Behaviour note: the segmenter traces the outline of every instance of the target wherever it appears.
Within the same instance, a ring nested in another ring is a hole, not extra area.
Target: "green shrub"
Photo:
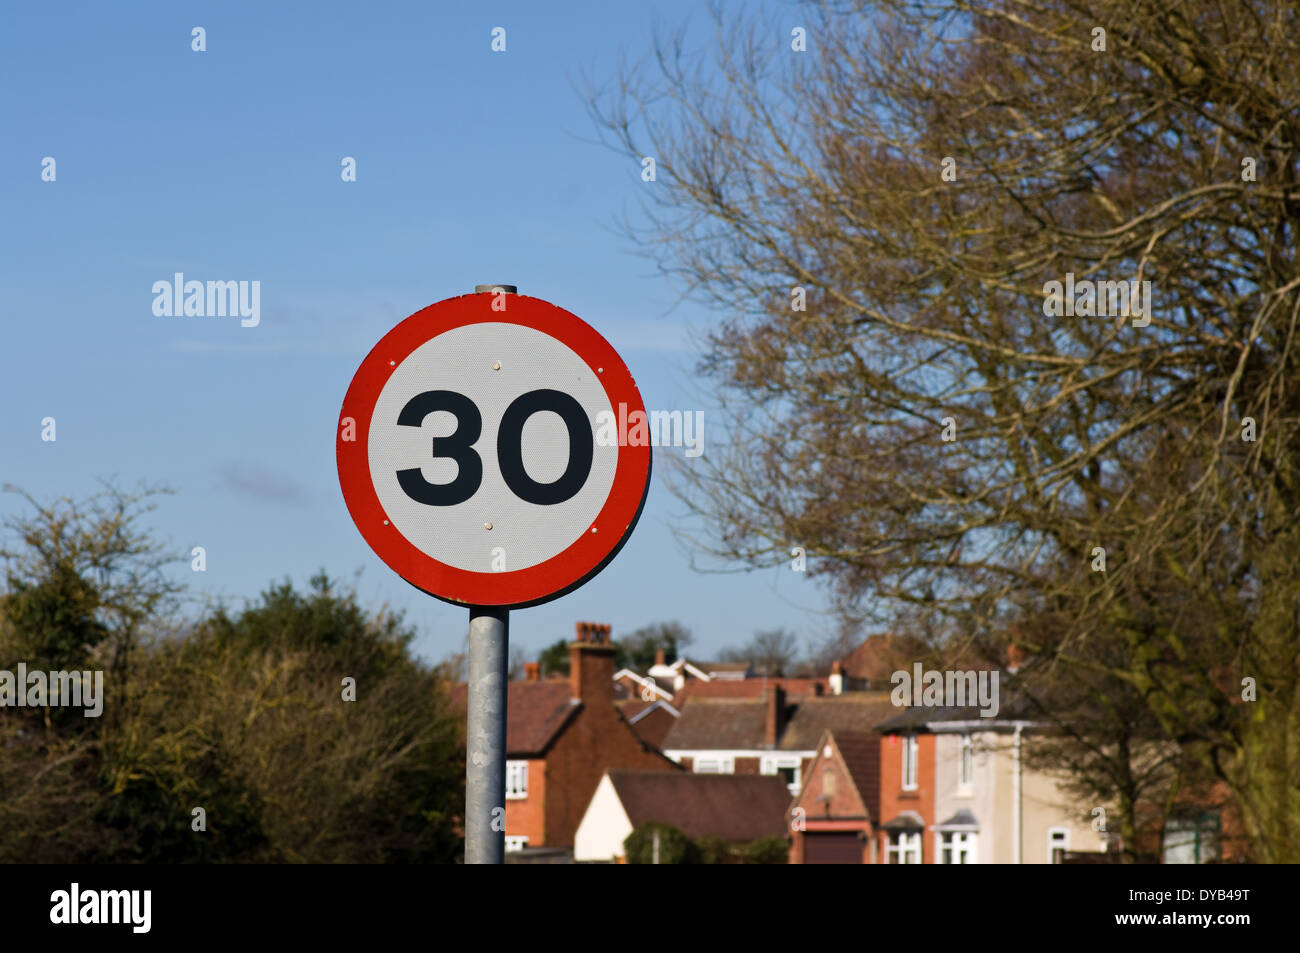
[[[646,822],[633,830],[624,841],[624,849],[628,864],[649,864],[653,862],[655,833],[658,833],[658,863],[663,864],[696,864],[701,862],[700,851],[694,842],[681,830],[661,822]]]
[[[756,839],[743,847],[740,851],[743,863],[752,864],[788,864],[789,847],[785,838],[781,836],[769,836]]]

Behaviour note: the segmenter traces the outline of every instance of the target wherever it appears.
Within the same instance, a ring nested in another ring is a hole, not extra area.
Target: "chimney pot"
[[[665,659],[665,650],[661,647],[657,647],[655,651],[655,666],[663,666],[666,664]]]
[[[539,681],[540,673],[540,665],[536,662],[526,662],[524,666],[525,676],[525,680],[529,682],[535,682]]]

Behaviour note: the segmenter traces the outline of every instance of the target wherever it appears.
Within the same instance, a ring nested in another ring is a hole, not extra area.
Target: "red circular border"
[[[388,332],[368,354],[356,373],[345,396],[336,437],[337,466],[343,495],[352,519],[371,548],[392,569],[418,589],[454,604],[514,608],[542,603],[576,589],[602,569],[616,555],[637,522],[648,491],[651,462],[651,447],[620,445],[614,480],[608,497],[590,530],[559,554],[539,564],[511,572],[473,572],[444,564],[419,550],[389,522],[371,482],[368,455],[369,425],[377,400],[392,371],[423,343],[452,329],[478,323],[510,323],[532,328],[559,340],[584,360],[600,380],[616,414],[621,402],[629,411],[646,411],[633,377],[613,347],[595,330],[572,313],[541,299],[515,294],[506,295],[506,311],[492,311],[493,293],[476,293],[443,300],[417,311]],[[343,419],[355,420],[355,440],[343,441]]]

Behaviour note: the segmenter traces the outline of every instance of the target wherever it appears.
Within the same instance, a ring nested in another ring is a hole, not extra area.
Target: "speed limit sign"
[[[574,314],[540,299],[498,291],[464,295],[435,303],[406,318],[381,339],[358,368],[344,399],[337,436],[337,463],[342,491],[352,519],[371,548],[393,570],[422,591],[459,605],[516,608],[548,601],[580,586],[607,565],[630,535],[647,497],[651,464],[651,447],[597,439],[597,418],[624,420],[645,408],[631,374],[609,342]]]

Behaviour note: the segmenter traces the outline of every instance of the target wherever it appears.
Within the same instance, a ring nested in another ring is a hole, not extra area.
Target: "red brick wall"
[[[733,773],[737,775],[755,775],[760,774],[761,766],[761,759],[758,757],[735,757],[734,763]]]
[[[807,819],[859,818],[866,816],[866,809],[857,795],[848,774],[837,757],[815,761],[816,768],[803,776],[803,784],[797,805],[805,809]],[[830,768],[832,781],[832,795],[829,801],[819,801],[826,788],[824,769]]]
[[[507,799],[505,803],[506,818],[505,835],[510,836],[527,836],[529,847],[543,845],[544,829],[544,808],[546,797],[545,761],[541,759],[529,759],[528,764],[527,797],[522,799]]]
[[[544,832],[545,846],[572,846],[575,832],[603,774],[612,769],[657,770],[678,770],[673,763],[653,749],[647,750],[643,742],[618,714],[611,700],[603,704],[585,704],[555,742],[546,759],[546,789]]]
[[[920,814],[926,826],[922,834],[922,861],[927,864],[936,862],[930,828],[934,824],[935,740],[933,734],[918,734],[917,767],[917,789],[910,791],[902,790],[902,762],[904,739],[902,735],[895,736],[883,735],[881,741],[881,822],[889,821],[905,810]],[[887,863],[887,837],[880,836],[877,861]]]
[[[805,830],[815,830],[821,824],[847,818],[865,818],[866,808],[857,794],[840,758],[836,757],[804,759],[803,784],[795,806],[803,809]],[[789,863],[803,864],[804,833],[793,829]],[[830,771],[832,793],[829,801],[818,800],[826,791],[826,768]],[[872,862],[870,841],[863,843],[863,864]],[[854,828],[869,832],[870,822],[864,819]]]

